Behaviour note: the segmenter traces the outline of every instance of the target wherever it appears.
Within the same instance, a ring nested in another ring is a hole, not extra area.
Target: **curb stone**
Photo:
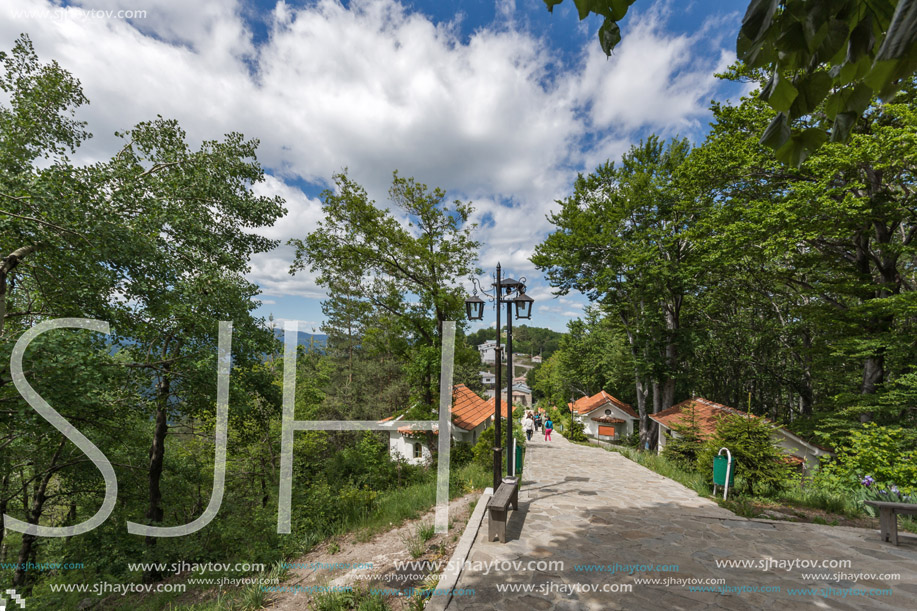
[[[450,590],[454,588],[460,576],[463,565],[469,554],[476,537],[485,513],[487,502],[494,491],[488,486],[479,498],[474,510],[467,523],[464,531],[446,567],[442,573],[436,588]],[[424,609],[430,611],[444,611],[452,599],[452,594],[432,595]]]

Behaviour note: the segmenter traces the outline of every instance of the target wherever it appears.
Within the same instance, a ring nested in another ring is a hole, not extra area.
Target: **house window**
[[[612,413],[610,409],[606,409],[605,408],[604,413],[606,416],[610,416]]]
[[[413,445],[413,456],[415,459],[423,457],[422,456],[422,444],[419,442],[415,442]]]

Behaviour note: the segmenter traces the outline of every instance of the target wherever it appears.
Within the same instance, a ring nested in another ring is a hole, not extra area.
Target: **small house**
[[[487,340],[477,346],[480,353],[481,361],[485,364],[495,364],[496,360],[496,340]]]
[[[715,434],[717,422],[727,415],[735,415],[746,418],[758,418],[758,416],[700,397],[694,397],[650,416],[658,425],[657,452],[662,452],[669,437],[676,438],[680,435],[673,427],[690,423],[692,415],[701,439],[708,439]],[[789,462],[795,465],[806,475],[818,466],[821,457],[834,454],[828,449],[805,440],[781,426],[774,426],[772,435],[774,444],[783,450]]]
[[[576,419],[583,423],[586,435],[602,441],[619,441],[639,429],[639,416],[631,406],[603,390],[590,397],[583,397],[572,403],[567,404]]]
[[[402,458],[410,464],[429,464],[432,460],[432,455],[426,443],[426,435],[427,431],[415,429],[407,426],[396,427],[398,422],[404,416],[399,416],[395,418],[390,417],[383,419],[379,423],[391,422],[393,429],[389,431],[389,451],[393,459]],[[434,430],[433,434],[438,434],[438,430]]]
[[[513,385],[512,394],[512,401],[514,405],[520,405],[525,409],[532,409],[532,391],[528,386],[523,383],[517,383]]]
[[[463,384],[453,386],[452,425],[452,439],[456,442],[475,444],[484,430],[492,424],[494,416],[494,399],[487,400],[483,399]],[[433,458],[426,444],[426,431],[402,427],[394,428],[401,417],[393,419],[388,418],[380,422],[393,421],[393,430],[389,431],[391,456],[396,459],[400,457],[412,464],[428,464]],[[505,419],[507,412],[505,401],[501,406],[501,414]],[[439,434],[438,430],[433,434]]]

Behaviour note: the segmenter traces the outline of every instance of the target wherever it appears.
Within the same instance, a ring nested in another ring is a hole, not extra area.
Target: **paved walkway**
[[[487,519],[483,521],[456,588],[473,589],[475,594],[453,597],[447,610],[634,609],[917,609],[917,537],[905,534],[899,548],[880,542],[877,530],[743,519],[678,484],[632,462],[616,452],[572,444],[555,432],[553,442],[545,443],[537,432],[527,451],[519,511],[510,513],[506,544],[487,541]],[[691,591],[687,585],[637,583],[643,579],[726,579],[721,591]],[[615,565],[678,565],[677,571],[587,572],[575,570],[577,565]],[[788,561],[851,561],[843,568],[787,568]],[[739,560],[765,563],[777,562],[769,568],[720,568],[716,561]],[[525,570],[530,560],[563,561],[563,568]],[[493,562],[520,561],[519,569],[478,570]],[[900,580],[871,577],[850,577],[858,573],[900,573]],[[890,588],[892,594],[866,596],[852,592]],[[803,573],[846,573],[822,578],[803,577]],[[817,594],[792,593],[790,588],[821,589]],[[506,592],[507,585],[531,591]],[[614,591],[631,584],[631,592]]]

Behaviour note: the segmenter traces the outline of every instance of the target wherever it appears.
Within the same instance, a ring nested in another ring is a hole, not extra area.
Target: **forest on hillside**
[[[564,334],[547,328],[537,327],[522,324],[513,326],[512,332],[513,342],[513,350],[515,354],[525,354],[531,356],[541,356],[548,359],[558,348]],[[495,329],[487,328],[468,333],[466,340],[470,346],[477,346],[488,340],[492,341],[496,339]],[[505,326],[501,334],[501,342],[505,344],[507,333]]]

